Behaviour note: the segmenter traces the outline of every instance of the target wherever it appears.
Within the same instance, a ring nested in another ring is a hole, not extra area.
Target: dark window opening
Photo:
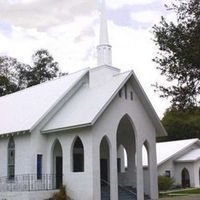
[[[170,170],[166,170],[165,173],[166,178],[167,177],[171,177],[171,173]]]
[[[131,100],[133,100],[133,92],[131,90],[130,95]]]
[[[38,154],[37,157],[37,179],[42,179],[42,155]]]
[[[78,137],[75,142],[73,148],[73,172],[83,172],[84,170],[84,148],[82,142],[79,137]]]
[[[125,83],[125,99],[127,99],[127,85]]]
[[[121,171],[121,159],[119,158],[117,158],[117,168],[119,174]]]
[[[121,99],[122,95],[122,90],[120,90],[119,92],[119,96]]]
[[[8,178],[9,180],[13,180],[15,176],[15,145],[13,137],[12,136],[9,140],[8,147]]]

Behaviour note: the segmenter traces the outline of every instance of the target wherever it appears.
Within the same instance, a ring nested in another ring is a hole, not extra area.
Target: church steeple
[[[108,30],[107,25],[107,20],[106,9],[105,0],[101,0],[101,11],[100,24],[100,28],[99,45],[97,47],[97,66],[102,66],[106,65],[108,66],[112,66],[112,46],[110,45],[109,44]]]

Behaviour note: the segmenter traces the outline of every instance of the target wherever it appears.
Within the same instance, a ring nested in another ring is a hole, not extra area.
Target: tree
[[[34,85],[39,84],[41,83],[59,76],[66,75],[60,71],[58,67],[58,63],[54,61],[53,57],[51,56],[47,50],[42,49],[37,51],[36,52],[32,57],[33,61],[33,66],[28,65],[20,62],[15,58],[10,57],[6,56],[1,56],[0,59],[0,96],[1,96],[15,92]]]
[[[168,82],[170,82],[170,86],[164,86],[156,84],[158,91],[161,91],[161,97],[169,98],[170,96],[171,100],[172,106],[177,108],[184,109],[191,107],[200,105],[200,100],[199,96],[200,92],[200,0],[175,0],[174,4],[166,8],[175,12],[177,17],[177,22],[168,22],[163,16],[159,25],[154,25],[153,30],[156,45],[160,48],[157,55],[153,60],[158,64],[158,68],[161,72],[161,75],[165,76]]]
[[[0,96],[1,96],[15,92],[22,89],[26,87],[26,82],[25,77],[22,77],[22,72],[26,70],[29,66],[19,62],[14,58],[5,56],[1,56],[0,59]]]
[[[175,108],[168,109],[164,115],[162,122],[168,134],[167,138],[163,139],[171,140],[185,139],[194,138],[199,138],[200,140],[200,107],[193,107],[193,108],[182,110]],[[162,138],[160,138],[161,139],[162,141]]]
[[[62,75],[58,67],[58,63],[54,61],[53,57],[50,55],[48,51],[44,49],[39,49],[32,57],[33,61],[33,65],[28,73],[27,72],[28,87],[38,84],[39,84],[48,80],[50,80],[61,75]]]

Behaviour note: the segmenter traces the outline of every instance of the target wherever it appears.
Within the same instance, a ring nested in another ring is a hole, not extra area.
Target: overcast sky
[[[31,64],[31,55],[37,50],[41,48],[46,48],[59,63],[62,71],[69,72],[73,72],[88,67],[92,68],[96,66],[96,45],[98,45],[99,33],[99,23],[98,0],[0,0],[0,55],[6,55],[15,57],[20,61],[26,63]],[[168,101],[160,98],[158,94],[154,93],[154,89],[151,85],[155,83],[156,81],[165,84],[164,77],[160,77],[160,73],[156,68],[156,64],[152,62],[152,58],[156,56],[157,48],[153,41],[152,26],[159,22],[161,14],[170,20],[174,20],[174,15],[165,9],[164,4],[169,4],[172,0],[107,0],[107,7],[110,43],[113,47],[113,66],[120,68],[124,71],[133,69],[142,85],[159,116],[162,117],[164,111],[170,105]]]

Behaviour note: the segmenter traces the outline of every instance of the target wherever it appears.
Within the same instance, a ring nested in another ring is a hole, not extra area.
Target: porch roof
[[[177,159],[176,162],[194,162],[200,159],[200,149],[195,149],[191,151]]]

